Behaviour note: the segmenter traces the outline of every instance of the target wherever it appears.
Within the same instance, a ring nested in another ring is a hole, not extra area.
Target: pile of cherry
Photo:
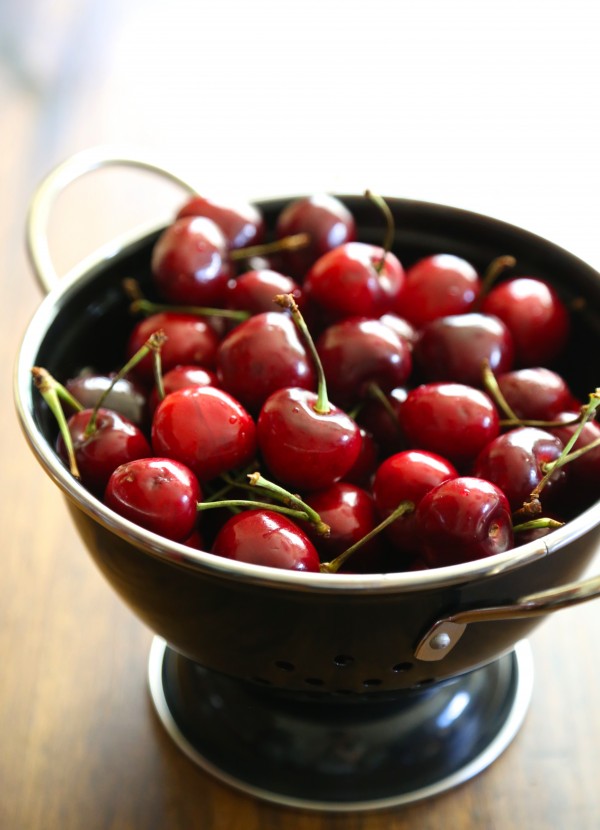
[[[381,246],[357,240],[356,220],[340,200],[328,195],[293,200],[279,213],[273,240],[265,242],[265,223],[257,207],[223,205],[201,197],[191,198],[154,243],[149,270],[159,304],[143,296],[137,282],[126,282],[133,322],[121,365],[110,375],[87,369],[72,378],[54,379],[41,366],[32,369],[37,385],[59,423],[58,452],[85,487],[123,517],[165,538],[240,561],[292,570],[363,572],[399,571],[450,565],[496,554],[553,530],[600,497],[600,427],[595,417],[600,391],[590,389],[588,401],[575,399],[567,382],[553,367],[567,345],[572,324],[569,310],[553,286],[540,278],[513,275],[519,263],[502,255],[482,274],[458,255],[438,251],[404,268],[392,249],[393,221],[384,199],[365,193],[382,210]]]

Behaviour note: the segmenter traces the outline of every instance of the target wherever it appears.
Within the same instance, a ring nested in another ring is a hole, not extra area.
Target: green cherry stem
[[[392,513],[364,536],[340,554],[335,558],[329,562],[321,563],[320,568],[320,572],[325,573],[337,573],[340,567],[361,547],[373,538],[394,521],[402,516],[415,511],[415,504],[410,501],[402,501]]]
[[[307,246],[310,242],[310,235],[306,233],[299,233],[290,235],[274,241],[232,250],[229,253],[229,258],[234,261],[251,258],[257,256],[265,256],[282,251],[293,251],[301,249]]]
[[[129,310],[134,314],[141,314],[145,316],[163,312],[188,314],[200,317],[211,316],[242,322],[250,317],[250,312],[240,310],[205,307],[189,305],[176,305],[153,302],[142,295],[139,283],[130,277],[122,281],[123,288],[130,300]]]
[[[369,382],[367,389],[368,395],[382,406],[400,436],[402,435],[402,432],[398,418],[387,396],[376,382]]]
[[[521,423],[520,419],[512,409],[506,400],[500,388],[495,375],[491,368],[487,359],[483,361],[482,374],[484,387],[498,407],[506,416],[509,421],[517,424]]]
[[[68,456],[70,473],[79,480],[80,476],[71,435],[65,415],[60,402],[61,398],[78,411],[83,410],[83,406],[71,396],[64,386],[54,379],[48,371],[41,367],[33,367],[31,371],[35,385],[54,416],[57,422]]]
[[[226,499],[222,500],[218,500],[198,502],[196,506],[197,511],[200,512],[207,510],[221,508],[238,508],[270,510],[290,517],[295,519],[305,521],[310,519],[306,512],[286,507],[279,504],[271,504],[259,501],[239,499]]]
[[[312,359],[317,373],[317,401],[314,406],[314,410],[319,414],[328,414],[331,410],[329,402],[325,375],[321,361],[309,329],[292,294],[275,295],[274,302],[281,307],[287,309],[291,312],[292,318],[303,337]]]
[[[510,255],[501,255],[492,260],[487,267],[483,275],[480,290],[478,297],[473,305],[472,310],[476,311],[480,309],[482,299],[488,294],[490,290],[502,273],[504,271],[509,268],[513,268],[517,263],[516,258]]]
[[[542,517],[532,520],[523,522],[513,526],[513,533],[519,533],[531,530],[542,529],[556,529],[562,527],[565,523],[549,518]]]
[[[288,491],[279,485],[263,477],[258,471],[248,475],[249,484],[253,487],[257,487],[287,505],[305,513],[308,519],[315,527],[317,534],[326,536],[329,535],[330,530],[329,526],[322,521],[318,513],[301,499],[300,497]]]
[[[387,254],[391,249],[394,241],[395,231],[395,224],[393,215],[386,201],[379,195],[367,189],[363,195],[372,201],[381,211],[384,216],[386,223],[386,231],[382,247],[383,249],[383,254],[374,267],[378,275],[380,275],[385,265],[385,259]]]

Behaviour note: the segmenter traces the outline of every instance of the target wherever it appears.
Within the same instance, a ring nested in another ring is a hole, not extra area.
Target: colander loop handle
[[[43,291],[48,294],[59,281],[59,276],[55,270],[48,242],[48,230],[51,213],[58,198],[67,187],[76,180],[93,171],[106,167],[117,167],[121,166],[146,170],[166,179],[179,186],[189,195],[195,195],[198,191],[189,183],[153,160],[140,157],[130,151],[112,147],[99,146],[90,148],[75,154],[55,167],[41,182],[36,189],[31,200],[26,222],[26,247],[36,280]]]
[[[546,615],[562,609],[577,605],[600,597],[600,575],[578,582],[572,583],[525,596],[507,604],[467,609],[438,619],[429,629],[415,649],[415,658],[425,661],[437,661],[443,659],[457,644],[469,624],[490,621],[502,621],[537,617]]]

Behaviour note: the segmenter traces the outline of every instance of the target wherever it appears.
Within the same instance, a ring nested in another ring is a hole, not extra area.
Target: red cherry
[[[196,365],[177,365],[162,376],[162,383],[165,396],[180,389],[197,386],[220,386],[216,373]],[[150,412],[153,413],[160,402],[157,389],[155,387],[150,394],[149,403]]]
[[[447,480],[436,486],[423,497],[417,509],[416,519],[421,537],[422,556],[430,567],[439,567],[472,561],[506,551],[513,546],[513,536],[510,506],[503,492],[494,484],[475,477],[459,477]]]
[[[346,206],[336,197],[326,194],[317,194],[292,201],[281,211],[276,224],[276,236],[280,238],[300,233],[308,233],[311,244],[299,250],[286,252],[281,256],[285,266],[294,276],[303,277],[310,267],[319,257],[338,246],[355,239],[356,235],[356,226],[353,216]]]
[[[497,375],[496,380],[504,398],[514,413],[523,420],[531,420],[552,421],[560,412],[569,410],[575,402],[574,398],[565,380],[557,373],[545,367],[533,367],[515,370]]]
[[[361,242],[349,242],[326,253],[316,261],[307,274],[303,287],[309,302],[317,306],[332,321],[360,315],[375,318],[392,311],[404,281],[404,270],[396,256],[380,247]]]
[[[361,438],[361,448],[358,457],[354,464],[347,473],[343,476],[343,480],[349,483],[365,488],[369,488],[378,462],[378,447],[372,435],[366,430],[359,426],[359,430]]]
[[[160,312],[149,316],[136,324],[130,334],[126,347],[126,355],[129,360],[144,345],[152,333],[158,330],[163,330],[167,339],[161,349],[161,366],[164,373],[180,364],[195,364],[210,369],[215,367],[219,338],[209,324],[197,316],[170,312]],[[133,374],[148,385],[153,385],[154,377],[152,355],[147,355],[134,367]]]
[[[473,266],[462,258],[449,254],[436,254],[422,259],[407,269],[404,284],[397,301],[395,311],[417,328],[439,317],[468,312],[473,306],[480,292],[481,284],[479,275]]]
[[[563,450],[563,443],[557,437],[544,430],[532,427],[519,427],[496,437],[481,451],[473,466],[473,475],[494,482],[505,494],[514,512],[521,508],[544,475],[543,464],[557,460]],[[555,471],[542,490],[541,500],[545,506],[547,498],[556,500],[556,494],[564,485],[566,472],[564,467]]]
[[[239,325],[223,339],[218,350],[217,369],[221,385],[253,414],[257,414],[265,401],[275,390],[288,386],[314,389],[316,382],[314,369],[294,323],[288,315],[277,311],[271,311],[253,316]]]
[[[272,511],[252,509],[244,511],[228,519],[218,533],[213,544],[212,551],[216,555],[242,562],[264,566],[298,571],[319,572],[320,561],[316,549],[304,531],[283,515]]]
[[[146,438],[138,427],[118,413],[109,409],[99,408],[95,420],[95,427],[89,435],[85,432],[93,413],[93,409],[84,409],[71,416],[68,421],[68,427],[71,435],[82,484],[94,494],[101,496],[113,471],[123,463],[152,455],[152,450]],[[68,457],[63,438],[59,435],[57,442],[57,453],[67,462]]]
[[[353,318],[329,326],[318,338],[316,345],[326,375],[331,397],[340,407],[351,407],[366,396],[371,384],[375,384],[385,392],[402,385],[407,381],[412,369],[411,349],[407,342],[377,319]]]
[[[257,207],[249,203],[238,200],[234,202],[220,203],[202,196],[195,196],[188,200],[181,208],[177,214],[177,219],[192,216],[201,216],[209,218],[220,228],[226,239],[229,249],[237,249],[261,243],[264,239],[265,231],[264,220],[260,211]]]
[[[515,361],[520,367],[535,366],[547,366],[561,353],[565,346],[569,335],[570,325],[569,313],[557,293],[547,282],[531,277],[518,277],[499,284],[490,290],[489,294],[482,301],[481,310],[486,313],[495,315],[503,321],[511,332],[515,346]]]
[[[277,294],[292,294],[301,309],[303,308],[302,292],[299,286],[292,278],[275,271],[266,268],[246,272],[228,282],[226,297],[227,308],[247,311],[254,314],[276,310],[273,299]]]
[[[391,328],[398,336],[406,341],[410,346],[414,346],[418,338],[418,333],[416,328],[404,318],[396,314],[390,312],[380,316],[380,322]]]
[[[317,411],[318,394],[311,391],[299,388],[284,388],[273,393],[265,402],[257,421],[257,435],[259,448],[266,465],[276,479],[291,488],[306,492],[322,489],[343,477],[352,468],[361,450],[361,436],[357,425],[345,412],[330,404],[326,412]]]
[[[485,314],[471,312],[438,318],[423,326],[414,349],[414,358],[426,380],[437,381],[453,381],[473,386],[481,386],[483,382],[483,368],[486,363],[493,372],[504,372],[511,369],[514,355],[514,348],[511,334],[505,325],[499,318]]]
[[[600,444],[571,461],[566,466],[570,480],[575,484],[574,500],[579,500],[581,506],[591,503],[600,496]],[[576,424],[571,423],[577,416],[578,412],[564,412],[557,415],[556,420],[564,422],[562,426],[550,429],[553,434],[558,437],[564,445],[569,441],[577,428]],[[600,440],[600,425],[597,421],[591,420],[585,423],[579,437],[570,451],[579,450],[595,442]]]
[[[305,500],[319,515],[322,521],[330,527],[329,536],[318,536],[315,531],[307,531],[318,550],[322,561],[329,561],[360,540],[377,525],[377,517],[372,497],[366,490],[346,482],[336,482],[327,488],[308,495]],[[365,569],[370,570],[376,566],[380,540],[376,537],[371,542],[366,542],[348,561],[347,569],[354,571]]]
[[[409,450],[392,455],[382,462],[376,472],[373,484],[373,494],[378,513],[381,519],[387,518],[403,501],[411,502],[416,508],[426,493],[445,480],[457,477],[459,473],[450,462],[436,454],[417,450]],[[385,536],[393,542],[396,549],[403,553],[417,553],[419,549],[419,537],[414,510],[402,515],[384,529]]]
[[[163,231],[153,248],[151,262],[153,280],[160,295],[169,303],[213,307],[222,304],[231,270],[227,253],[227,243],[224,235],[212,220],[201,216],[189,216],[177,220]]]
[[[402,431],[399,418],[400,411],[409,391],[404,387],[397,387],[386,393],[382,393],[385,397],[385,402],[378,394],[367,398],[361,406],[356,417],[357,422],[371,434],[379,449],[380,454],[389,455],[406,448],[406,439]]]
[[[152,444],[155,455],[169,457],[180,461],[191,469],[201,482],[206,482],[224,473],[249,464],[253,459],[256,451],[256,434],[254,422],[248,412],[233,397],[223,390],[208,386],[181,389],[170,394],[160,403],[154,415],[152,427]]]
[[[148,530],[175,541],[186,540],[194,530],[197,516],[197,504],[201,497],[200,487],[194,474],[184,465],[171,459],[154,457],[135,460],[119,466],[112,474],[108,482],[104,497],[105,503],[118,514]]]
[[[65,383],[65,387],[83,407],[93,409],[107,389],[113,385],[108,394],[103,401],[105,408],[118,412],[130,421],[138,426],[142,426],[146,423],[148,403],[144,389],[132,379],[126,378],[121,378],[115,382],[113,376],[97,374],[90,370],[84,370],[75,377],[68,379]]]
[[[499,415],[493,403],[486,393],[467,385],[441,382],[421,385],[409,391],[406,399],[400,408],[400,423],[409,446],[433,452],[449,460],[460,469],[466,469],[484,447],[499,434]]]

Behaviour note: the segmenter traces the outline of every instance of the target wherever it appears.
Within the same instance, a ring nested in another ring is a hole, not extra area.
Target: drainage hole
[[[340,654],[335,656],[333,661],[336,667],[342,668],[350,665],[354,662],[354,658],[352,656],[344,654]]]
[[[288,661],[280,660],[275,661],[275,666],[279,669],[286,672],[293,672],[295,669],[295,665]]]
[[[409,671],[414,665],[410,662],[404,662],[396,664],[392,668],[393,673],[401,673]]]

